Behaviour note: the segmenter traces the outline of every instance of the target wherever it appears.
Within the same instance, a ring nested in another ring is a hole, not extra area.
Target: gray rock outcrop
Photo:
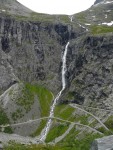
[[[5,90],[9,87],[15,82],[17,82],[17,78],[22,81],[29,82],[42,83],[49,87],[52,91],[53,90],[53,86],[56,85],[53,92],[58,91],[58,89],[61,85],[60,81],[61,81],[60,77],[61,67],[61,55],[68,40],[75,37],[76,39],[77,33],[79,31],[70,31],[67,25],[63,24],[51,23],[47,22],[41,23],[43,22],[34,22],[28,21],[28,22],[16,20],[10,16],[2,15],[0,17],[0,50],[0,67],[3,71],[4,72],[0,72],[0,90]]]
[[[113,135],[112,135],[110,136],[109,136],[97,139],[93,142],[90,150],[113,150]]]
[[[86,36],[76,39],[70,47],[70,49],[68,53],[68,58],[67,62],[68,66],[67,77],[70,82],[71,80],[69,91],[71,94],[73,99],[75,99],[75,103],[90,105],[94,106],[96,103],[96,106],[100,106],[101,108],[112,109],[112,84],[113,80],[112,73],[112,67],[113,59],[112,61],[113,53],[113,42],[112,44],[113,35],[111,34],[107,34],[105,35],[90,36],[86,37]]]

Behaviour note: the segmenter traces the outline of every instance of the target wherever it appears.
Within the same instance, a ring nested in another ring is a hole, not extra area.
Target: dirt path
[[[53,141],[49,143],[54,143],[55,144],[59,142],[66,137],[75,125],[73,122],[72,124],[70,124],[68,129],[67,129],[65,133],[60,136],[54,139],[56,140]]]
[[[100,134],[104,134],[95,129],[87,125],[82,124],[74,122],[67,120],[62,119],[57,117],[50,117],[52,118],[48,117],[44,117],[42,118],[37,119],[33,120],[30,120],[26,122],[19,123],[15,124],[1,125],[0,127],[5,128],[5,127],[14,126],[12,127],[16,126],[30,123],[35,122],[41,120],[50,119],[54,119],[65,122],[76,125],[86,127],[95,132],[98,132]]]
[[[18,83],[17,83],[15,84],[14,84],[9,88],[1,95],[0,96],[0,102],[3,106],[3,108],[5,108],[7,104],[10,99],[9,97],[9,93],[12,89],[13,90],[18,87]],[[5,97],[5,98],[4,99],[4,97]]]
[[[90,115],[94,118],[107,130],[109,130],[98,117],[87,111],[79,107],[75,104],[70,104],[71,107],[78,109]]]
[[[12,134],[0,133],[0,139],[1,143],[7,143],[12,140],[19,143],[25,144],[29,144],[34,143],[32,144],[37,144],[41,142],[39,139],[39,136],[35,137],[35,138],[20,136],[21,135]],[[73,122],[59,118],[55,117],[51,117],[51,119],[55,119],[61,121],[61,122],[65,122],[70,123],[70,125],[67,131],[59,137],[55,139],[55,143],[59,142],[60,141],[64,138],[65,138],[65,137],[75,125],[81,126],[89,129],[92,131],[100,134],[102,135],[104,134],[99,131],[87,125],[84,125],[79,123]],[[10,126],[14,126],[21,125],[34,122],[35,121],[44,120],[42,119],[47,119],[50,117],[45,117],[37,119],[33,120],[30,120],[26,122],[16,124],[4,125],[5,126],[1,125],[0,127],[4,128]]]
[[[9,142],[9,141],[13,141],[23,144],[27,144],[28,145],[32,143],[32,144],[36,144],[39,142],[34,139],[36,138],[26,137],[14,134],[0,133],[0,142],[3,144],[5,144]]]

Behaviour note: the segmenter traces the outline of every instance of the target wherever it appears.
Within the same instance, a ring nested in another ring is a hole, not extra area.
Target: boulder
[[[113,150],[113,135],[109,136],[108,136],[101,138],[97,139],[93,142],[90,150]]]

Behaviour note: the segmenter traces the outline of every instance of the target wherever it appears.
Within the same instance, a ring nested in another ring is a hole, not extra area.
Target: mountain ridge
[[[94,5],[99,3],[105,0],[96,0],[94,3]]]

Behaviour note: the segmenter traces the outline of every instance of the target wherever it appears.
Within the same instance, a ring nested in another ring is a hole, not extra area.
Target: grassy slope
[[[9,119],[8,119],[6,114],[5,113],[1,107],[0,110],[0,125],[4,125],[9,124]],[[9,127],[8,127],[4,129],[4,132],[7,133],[12,133],[12,129]],[[0,131],[2,130],[1,128]]]
[[[41,117],[45,117],[49,116],[49,112],[52,100],[53,100],[53,94],[47,89],[41,86],[37,85],[32,85],[27,83],[26,85],[26,89],[30,91],[30,93],[37,95],[38,99],[40,103]],[[41,131],[44,127],[46,123],[46,120],[42,120],[39,127],[36,131],[32,136],[34,136],[39,135]]]
[[[24,107],[25,112],[28,113],[31,109],[31,107],[34,103],[34,97],[37,96],[38,100],[39,100],[41,113],[41,117],[44,117],[49,116],[49,112],[52,100],[53,100],[53,94],[49,90],[44,87],[37,85],[32,85],[29,83],[25,83],[25,84],[22,91],[20,96],[16,100],[16,104],[22,107],[23,109]],[[9,118],[8,120],[7,116],[1,108],[0,109],[0,125],[7,124],[9,124]],[[24,114],[22,113],[21,109],[17,109],[17,111],[12,114],[12,119],[16,121],[19,118],[23,117]],[[40,133],[40,132],[45,125],[46,124],[46,120],[42,120],[39,127],[36,132],[35,134],[34,132],[34,136]],[[11,133],[12,133],[11,128],[7,127],[4,132]],[[11,94],[13,94],[11,90],[10,93]]]
[[[85,132],[83,131],[82,135],[85,135],[83,136],[78,141],[78,135],[81,131],[81,127],[78,131],[78,127],[76,130],[76,125],[70,132],[58,145],[66,150],[83,150],[81,149],[87,150],[89,149],[92,142],[95,138],[101,137],[103,136],[92,132],[90,133]],[[57,105],[55,111],[55,116],[61,118],[65,120],[76,122],[78,122],[85,125],[88,125],[94,128],[99,123],[95,120],[91,123],[96,122],[96,124],[92,126],[92,123],[91,126],[89,120],[92,118],[93,119],[89,114],[82,114],[80,113],[76,114],[76,109],[70,107],[70,106],[63,104],[59,105]],[[47,136],[46,141],[47,142],[55,141],[54,140],[55,138],[61,135],[68,129],[69,125],[70,124],[55,120],[51,129]],[[106,130],[102,128],[98,128],[98,131],[102,132],[105,135],[111,135],[112,133],[113,128],[113,124],[112,117],[110,117],[105,123],[105,125],[112,131],[104,131]],[[76,138],[77,136],[77,140]]]
[[[80,140],[75,140],[75,139],[77,132],[73,129],[70,133],[68,137],[63,141],[61,143],[54,145],[56,146],[48,145],[40,145],[42,144],[36,145],[26,146],[19,144],[15,144],[17,143],[12,142],[7,146],[4,147],[4,150],[89,150],[91,144],[94,139],[97,138],[101,137],[100,135],[96,134],[95,135],[87,134],[85,138],[83,138]]]
[[[92,25],[94,26],[90,26],[90,32],[95,35],[95,34],[108,33],[113,32],[113,26],[108,26],[102,25],[104,26],[100,25]]]

